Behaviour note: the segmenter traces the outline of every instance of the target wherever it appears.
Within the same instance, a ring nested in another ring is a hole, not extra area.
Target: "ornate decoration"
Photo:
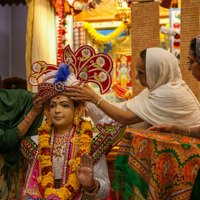
[[[94,28],[93,27],[90,23],[86,22],[84,22],[84,24],[83,28],[86,29],[94,41],[96,43],[101,44],[103,44],[101,43],[106,44],[112,40],[116,39],[121,33],[123,30],[128,29],[129,25],[130,24],[125,24],[123,21],[121,24],[115,31],[108,35],[107,36],[97,33],[96,29]]]
[[[127,3],[126,0],[119,0],[118,3],[116,10],[114,16],[115,14],[115,17],[120,19],[122,20],[126,23],[130,21],[131,16],[131,12],[130,8],[129,8]]]
[[[86,45],[82,46],[74,53],[68,44],[64,50],[63,49],[62,61],[68,65],[69,65],[71,70],[75,75],[78,80],[76,85],[80,85],[83,82],[94,82],[99,86],[101,94],[105,93],[109,90],[112,81],[111,72],[113,68],[113,62],[111,58],[107,54],[101,53],[96,54],[94,49],[90,46]],[[33,71],[29,78],[29,83],[33,86],[37,86],[41,96],[45,96],[49,99],[48,95],[52,95],[57,94],[58,91],[61,92],[66,89],[66,85],[63,89],[61,82],[57,86],[55,91],[54,85],[47,82],[54,77],[53,72],[57,71],[59,67],[55,65],[48,64],[43,61],[38,61],[33,63],[32,67]],[[46,77],[43,82],[39,84],[39,79],[41,76],[46,74]],[[48,92],[45,90],[48,86]]]

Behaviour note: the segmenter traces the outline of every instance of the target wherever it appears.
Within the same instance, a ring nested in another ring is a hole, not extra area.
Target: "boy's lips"
[[[53,118],[55,119],[62,119],[62,117],[57,117],[59,116],[55,117]]]

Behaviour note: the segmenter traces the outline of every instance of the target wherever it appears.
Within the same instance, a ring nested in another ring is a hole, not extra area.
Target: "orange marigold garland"
[[[39,148],[39,154],[38,156],[40,172],[41,176],[38,178],[40,183],[42,187],[42,196],[43,196],[45,200],[68,200],[73,199],[77,192],[79,191],[80,185],[76,177],[75,172],[76,165],[80,166],[80,157],[83,152],[91,153],[90,152],[90,150],[93,139],[92,136],[92,127],[90,122],[86,121],[81,121],[80,126],[80,136],[78,144],[79,144],[79,151],[77,154],[76,159],[72,166],[71,165],[72,172],[69,176],[66,184],[58,190],[57,191],[54,187],[54,175],[52,169],[52,160],[50,141],[50,134],[51,128],[47,123],[42,125],[38,130],[39,134],[38,142]]]

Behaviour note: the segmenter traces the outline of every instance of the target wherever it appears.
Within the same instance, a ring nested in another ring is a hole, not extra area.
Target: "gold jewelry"
[[[54,155],[57,159],[58,162],[59,160],[62,156],[63,154],[64,156],[65,146],[66,141],[67,137],[67,134],[63,134],[65,135],[56,135],[54,143],[54,147],[53,148],[54,152],[53,153]]]
[[[29,123],[32,122],[34,121],[30,120],[29,116],[28,118],[27,115],[24,115],[24,119],[27,124],[31,124]],[[31,122],[29,122],[29,121],[30,121]]]
[[[32,122],[35,120],[32,119],[27,115],[24,117],[28,119]]]
[[[98,191],[100,187],[100,186],[99,182],[95,179],[93,179],[93,182],[91,186],[83,186],[83,188],[84,188],[86,193],[91,196],[95,196]]]
[[[29,123],[26,118],[26,116],[24,119],[27,125],[28,123],[29,125]]]
[[[100,102],[105,99],[101,98],[100,99],[97,103],[96,105],[99,109],[100,107]]]

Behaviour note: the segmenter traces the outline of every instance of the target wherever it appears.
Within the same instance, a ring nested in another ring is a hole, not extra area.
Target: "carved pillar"
[[[183,79],[188,85],[196,96],[198,99],[199,97],[199,88],[200,90],[199,84],[197,81],[189,71],[188,73],[188,68],[187,64],[189,47],[190,45],[190,41],[199,34],[199,7],[200,3],[191,3],[191,0],[182,0],[181,5],[181,39],[180,50],[181,48],[180,55],[180,64],[183,77]]]
[[[160,41],[159,34],[160,30],[159,21],[159,3],[157,2],[144,2],[142,3],[132,3],[131,6],[131,25],[132,47],[132,67],[133,65],[132,74],[133,96],[135,96],[139,94],[143,89],[138,80],[135,79],[136,74],[136,70],[135,67],[137,63],[137,60],[139,56],[139,53],[143,50],[150,47],[159,47],[160,45]]]

